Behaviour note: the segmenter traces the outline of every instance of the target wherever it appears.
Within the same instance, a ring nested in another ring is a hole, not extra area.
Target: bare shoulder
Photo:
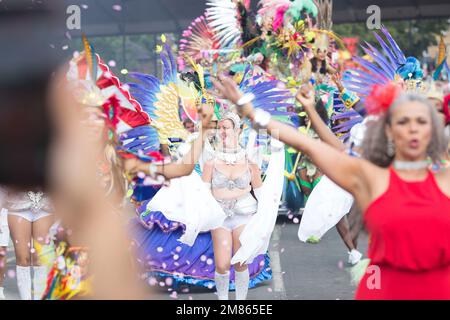
[[[436,182],[443,193],[449,197],[450,197],[450,167],[448,167],[441,170],[440,170],[434,174]]]
[[[389,169],[378,166],[374,164],[369,161],[362,159],[358,159],[360,160],[358,164],[360,166],[364,176],[361,185],[365,192],[361,192],[361,196],[359,198],[360,207],[365,210],[370,203],[385,193],[388,188],[389,184]]]

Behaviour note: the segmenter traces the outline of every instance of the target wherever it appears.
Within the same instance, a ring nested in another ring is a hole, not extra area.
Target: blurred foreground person
[[[80,103],[75,100],[64,80],[65,70],[58,70],[64,59],[55,48],[58,40],[54,33],[65,29],[64,10],[57,1],[43,1],[36,3],[20,1],[2,1],[0,27],[0,41],[5,45],[0,62],[0,141],[3,153],[0,162],[0,183],[8,189],[24,192],[37,189],[47,193],[52,200],[55,216],[60,222],[59,234],[54,244],[58,245],[56,255],[50,244],[38,247],[43,263],[53,264],[52,272],[59,269],[61,277],[52,277],[51,273],[48,278],[59,282],[67,274],[72,281],[66,285],[73,291],[58,298],[125,299],[136,299],[144,297],[135,275],[129,245],[121,220],[112,213],[111,207],[120,202],[119,192],[107,200],[101,186],[96,179],[97,169],[95,156],[102,146],[101,140],[92,139],[92,130],[86,130]],[[85,253],[90,252],[87,260]]]

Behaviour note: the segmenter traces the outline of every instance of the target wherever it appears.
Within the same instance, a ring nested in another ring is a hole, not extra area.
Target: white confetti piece
[[[154,286],[158,283],[156,279],[157,278],[151,277],[149,280],[149,284],[152,286]]]

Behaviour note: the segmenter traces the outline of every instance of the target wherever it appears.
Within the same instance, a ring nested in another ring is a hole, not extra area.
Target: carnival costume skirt
[[[171,278],[174,287],[185,284],[205,287],[211,289],[215,287],[214,277],[215,267],[212,236],[210,232],[199,233],[192,247],[178,241],[185,231],[185,226],[181,223],[175,222],[167,219],[162,212],[148,211],[146,202],[137,209],[138,216],[130,221],[131,233],[138,252],[138,260],[146,274],[149,282],[152,277],[159,280]],[[248,265],[250,276],[249,288],[254,287],[262,282],[272,278],[272,272],[269,266],[269,256],[266,254],[257,256],[252,263]],[[234,271],[231,267],[230,290],[234,290]]]

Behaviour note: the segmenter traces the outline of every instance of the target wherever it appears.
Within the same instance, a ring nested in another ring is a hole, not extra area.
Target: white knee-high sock
[[[43,294],[46,288],[47,272],[47,267],[43,266],[34,266],[33,269],[34,276],[33,279],[33,285],[34,289],[33,300],[41,300]]]
[[[228,300],[229,285],[229,281],[230,273],[228,270],[226,274],[221,274],[217,272],[215,272],[215,281],[218,297],[219,300]]]
[[[16,266],[16,274],[17,282],[20,298],[23,300],[31,300],[31,269],[29,266],[25,267],[21,266]]]
[[[235,289],[236,295],[236,300],[246,300],[248,291],[249,283],[249,273],[248,268],[245,270],[240,272],[235,270],[235,283],[236,291]]]

